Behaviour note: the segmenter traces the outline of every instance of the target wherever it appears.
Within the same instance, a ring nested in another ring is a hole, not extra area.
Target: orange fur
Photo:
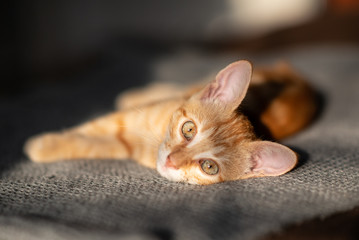
[[[287,66],[281,65],[275,68],[255,71],[247,93],[248,83],[243,82],[252,75],[249,63],[239,61],[222,70],[211,84],[203,87],[198,85],[180,90],[173,86],[162,86],[158,85],[142,90],[132,91],[123,95],[116,100],[119,111],[99,118],[62,132],[41,134],[28,140],[25,145],[25,151],[31,160],[38,162],[48,162],[62,160],[85,159],[124,159],[131,158],[148,167],[157,168],[161,175],[175,181],[184,181],[197,184],[208,184],[251,177],[280,175],[294,167],[296,159],[290,150],[283,146],[260,142],[259,137],[267,134],[276,139],[281,139],[298,131],[310,123],[316,111],[313,92],[306,82]],[[281,164],[260,168],[261,156],[273,155],[281,157],[285,154],[293,161],[282,172],[270,172]],[[203,172],[200,165],[201,159],[212,159],[219,167],[219,172],[212,176]],[[185,121],[192,121],[198,131],[193,139],[189,141],[184,138],[181,128]],[[239,86],[239,93],[233,96],[232,87],[227,87],[232,81],[238,81],[232,86]],[[233,74],[242,75],[244,80],[233,80]],[[267,150],[266,146],[275,148]]]

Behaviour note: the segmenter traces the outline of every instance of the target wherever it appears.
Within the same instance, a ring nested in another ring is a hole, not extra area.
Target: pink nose
[[[178,169],[178,168],[173,161],[173,159],[171,159],[170,153],[167,157],[165,165],[166,167],[171,168]]]

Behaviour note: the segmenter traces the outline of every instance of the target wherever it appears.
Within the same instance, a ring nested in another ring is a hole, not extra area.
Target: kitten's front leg
[[[76,133],[65,132],[63,133],[48,133],[30,138],[25,145],[24,151],[29,157],[32,160],[36,162],[51,162],[61,160],[86,159],[124,159],[130,157],[127,148],[117,139],[103,137],[103,138],[90,137]]]
[[[25,145],[24,150],[31,160],[38,162],[51,162],[61,160],[84,159],[123,159],[131,157],[127,141],[122,137],[123,129],[121,126],[121,116],[117,114],[113,114],[95,120],[74,128],[61,132],[43,134],[30,138]]]

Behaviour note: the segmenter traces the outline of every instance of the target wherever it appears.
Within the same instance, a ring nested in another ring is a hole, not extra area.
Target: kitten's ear
[[[289,171],[294,168],[297,162],[297,154],[287,147],[283,145],[277,143],[266,141],[256,141],[249,144],[249,148],[251,152],[251,160],[253,165],[249,174],[251,177],[272,176],[276,176],[281,175]]]
[[[232,63],[220,71],[217,75],[214,81],[208,84],[200,93],[199,99],[203,101],[218,101],[224,103],[232,108],[236,108],[241,103],[245,96],[251,79],[252,71],[252,65],[248,61],[243,60]]]

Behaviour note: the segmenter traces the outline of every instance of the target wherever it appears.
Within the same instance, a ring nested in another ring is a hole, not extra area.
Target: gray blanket
[[[305,48],[260,55],[210,55],[199,52],[191,53],[176,52],[164,58],[151,59],[151,64],[139,64],[134,55],[129,59],[121,59],[115,64],[75,77],[83,79],[48,85],[31,90],[16,98],[9,98],[1,102],[0,167],[0,239],[254,239],[272,231],[278,231],[285,226],[315,217],[325,217],[334,213],[351,209],[359,204],[359,48],[330,46]],[[326,100],[322,114],[308,129],[284,142],[298,151],[301,155],[300,166],[284,176],[243,180],[206,186],[199,186],[170,182],[162,177],[154,170],[148,169],[131,161],[104,160],[59,162],[48,164],[38,164],[30,162],[22,154],[22,145],[26,138],[42,131],[57,130],[67,127],[111,110],[112,101],[122,88],[131,86],[132,78],[162,79],[169,78],[173,81],[190,80],[218,70],[233,60],[243,58],[254,61],[255,65],[269,63],[286,58],[321,91]]]

